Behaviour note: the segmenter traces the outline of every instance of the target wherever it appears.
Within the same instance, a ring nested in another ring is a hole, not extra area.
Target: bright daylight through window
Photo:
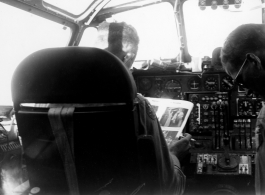
[[[0,77],[2,82],[0,84],[1,93],[0,100],[0,105],[12,105],[11,92],[11,81],[12,75],[17,65],[27,56],[32,53],[36,51],[44,48],[55,47],[59,47],[66,46],[69,40],[71,32],[69,28],[65,28],[61,25],[34,15],[28,12],[23,11],[7,5],[0,2],[0,21],[1,25],[0,38],[0,51],[1,55],[0,60]]]
[[[158,5],[149,6],[130,11],[124,12],[119,14],[113,15],[112,19],[119,22],[123,21],[135,27],[139,35],[140,39],[139,50],[136,58],[136,62],[134,65],[140,60],[165,59],[169,59],[176,58],[179,52],[179,44],[177,35],[177,31],[173,8],[171,4],[167,3],[156,4]],[[87,29],[84,34],[79,46],[93,46],[93,40],[96,35],[96,31],[92,29]]]
[[[214,11],[209,5],[205,10],[201,10],[198,5],[198,0],[188,0],[183,4],[185,25],[187,37],[188,45],[188,50],[194,61],[197,58],[202,58],[205,56],[212,57],[212,51],[217,47],[222,47],[223,44],[228,34],[238,26],[242,24],[251,23],[262,23],[262,10],[257,7],[261,5],[261,0],[244,0],[241,8],[237,9],[234,5],[230,5],[228,10],[223,9],[221,5]]]

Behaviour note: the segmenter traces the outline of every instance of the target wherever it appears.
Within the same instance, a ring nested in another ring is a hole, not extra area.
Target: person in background
[[[155,141],[156,153],[161,161],[159,164],[159,170],[161,170],[162,182],[163,180],[162,189],[162,194],[183,194],[184,190],[185,182],[185,177],[180,168],[180,161],[187,153],[190,147],[190,143],[191,135],[187,134],[183,139],[176,141],[172,142],[169,147],[168,147],[161,129],[159,122],[153,109],[150,103],[141,95],[137,93],[137,100],[140,106],[140,124],[146,131],[150,135],[152,135]],[[134,61],[137,54],[138,49],[139,39],[136,29],[130,25],[123,22],[119,23],[110,23],[104,22],[98,25],[98,36],[95,45],[95,47],[105,50],[113,54],[119,58],[124,64],[129,71]]]
[[[229,35],[226,40],[222,48],[221,53],[221,59],[224,70],[233,78],[235,83],[240,86],[248,90],[252,90],[254,94],[261,96],[264,101],[265,95],[265,24],[246,24],[238,27],[233,31]],[[255,189],[257,195],[265,194],[265,146],[263,142],[264,138],[265,120],[265,107],[263,106],[258,116],[257,120],[255,133],[256,141],[256,148],[257,152],[256,155],[255,178]]]

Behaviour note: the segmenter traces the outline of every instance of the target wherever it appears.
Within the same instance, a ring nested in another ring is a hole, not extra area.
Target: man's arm
[[[177,158],[176,161],[174,157],[172,157],[174,162],[177,162],[175,163],[180,164],[179,161],[181,161],[188,153],[191,146],[190,141],[192,136],[191,135],[186,133],[184,138],[180,139],[181,140],[174,141],[169,145],[169,149],[171,156],[175,156]]]

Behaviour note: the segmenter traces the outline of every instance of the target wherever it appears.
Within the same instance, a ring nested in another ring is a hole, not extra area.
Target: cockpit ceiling
[[[51,0],[43,0],[43,2],[47,3],[55,7],[52,8],[58,8],[58,10],[63,10],[70,13],[70,14],[77,15],[81,15],[84,11],[90,9],[88,8],[94,4],[107,3],[104,9],[114,8],[118,8],[129,6],[144,6],[144,5],[156,2],[160,2],[164,0],[88,0],[81,0],[77,1],[73,0],[55,0],[57,1]]]

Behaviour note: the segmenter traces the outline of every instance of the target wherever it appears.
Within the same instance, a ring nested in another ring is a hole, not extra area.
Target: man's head
[[[112,23],[102,22],[98,27],[98,37],[96,41],[96,47],[107,50],[115,55],[124,62],[125,66],[129,69],[130,69],[134,61],[137,54],[138,49],[139,39],[137,32],[134,27],[125,23],[126,22],[116,23]]]
[[[229,35],[221,51],[221,58],[222,64],[226,72],[234,79],[239,83],[243,84],[247,88],[252,90],[258,93],[263,96],[265,96],[265,83],[264,85],[265,77],[265,24],[246,24],[238,27],[233,31]]]

